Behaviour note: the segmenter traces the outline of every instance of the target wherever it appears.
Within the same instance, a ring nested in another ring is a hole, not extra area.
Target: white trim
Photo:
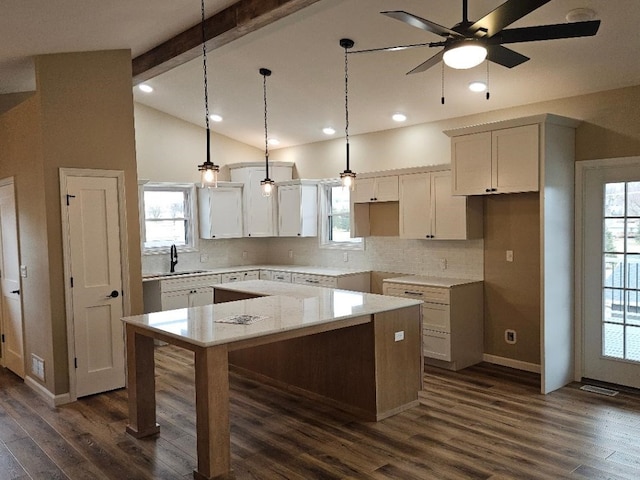
[[[499,365],[533,373],[541,374],[541,369],[540,365],[499,356],[484,353],[483,356],[483,361],[493,364]]]
[[[73,402],[69,393],[55,395],[52,393],[41,384],[29,376],[27,375],[24,380],[25,384],[33,390],[43,398],[49,406],[54,408],[61,405],[67,404]]]
[[[65,307],[67,331],[67,335],[69,390],[68,394],[54,396],[54,403],[59,398],[65,398],[60,402],[67,403],[76,400],[75,350],[72,291],[69,287],[71,278],[69,224],[68,215],[65,214],[67,185],[67,177],[86,177],[115,178],[117,182],[119,209],[121,271],[123,316],[130,316],[132,311],[131,302],[130,269],[128,247],[128,233],[126,209],[125,180],[124,171],[117,170],[82,169],[70,168],[59,168],[60,182],[61,219],[65,290]]]
[[[592,170],[640,165],[640,156],[634,156],[580,161],[576,162],[575,173],[575,264],[574,270],[575,276],[574,313],[575,343],[574,347],[575,353],[575,363],[574,380],[578,381],[582,380],[584,369],[584,324],[585,320],[583,312],[583,294],[584,250],[583,236],[584,226],[584,213],[583,208],[585,191],[584,186],[587,171]]]

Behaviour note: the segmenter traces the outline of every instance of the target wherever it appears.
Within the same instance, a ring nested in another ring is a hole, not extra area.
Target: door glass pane
[[[604,356],[640,362],[640,194],[640,182],[606,183],[604,195],[603,244],[602,260],[603,264],[603,309],[602,314],[603,330],[602,351]]]
[[[629,360],[640,361],[640,327],[626,326],[626,358]]]
[[[628,189],[627,196],[627,216],[634,217],[640,217],[640,182],[630,182],[626,184]]]
[[[635,219],[627,219],[627,230],[626,234],[627,238],[627,253],[640,253],[640,219]]]
[[[604,251],[609,253],[614,252],[618,253],[620,252],[624,252],[625,228],[625,222],[624,218],[607,218],[604,222],[604,240],[603,238]]]
[[[622,325],[604,324],[603,335],[603,354],[608,357],[624,359],[624,326]]]
[[[620,217],[624,216],[625,206],[625,183],[609,183],[605,185],[604,213],[605,217]]]

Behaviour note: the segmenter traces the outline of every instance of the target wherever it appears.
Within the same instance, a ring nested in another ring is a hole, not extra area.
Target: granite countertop
[[[147,281],[164,280],[174,278],[181,278],[205,275],[252,271],[255,270],[267,270],[283,272],[307,274],[330,276],[335,277],[346,276],[363,273],[368,273],[370,270],[354,270],[330,268],[311,266],[281,265],[245,265],[241,266],[232,266],[181,272],[170,274],[166,272],[150,273],[143,274],[143,281]]]
[[[219,284],[214,287],[267,295],[259,298],[181,309],[165,311],[122,318],[124,322],[180,339],[204,347],[229,343],[316,325],[367,316],[377,313],[418,305],[423,302],[418,300],[304,285],[295,285],[278,282],[257,280],[238,283]],[[231,320],[238,315],[258,316],[256,323],[246,324],[222,323]]]
[[[426,286],[450,288],[455,286],[482,282],[482,280],[465,279],[457,278],[449,278],[430,276],[421,276],[411,275],[407,276],[393,277],[384,279],[383,282],[390,283],[397,283],[411,285]]]

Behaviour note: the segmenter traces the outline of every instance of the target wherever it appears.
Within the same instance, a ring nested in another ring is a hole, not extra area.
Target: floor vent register
[[[610,389],[596,386],[588,385],[583,385],[580,389],[585,391],[599,394],[609,396],[616,396],[619,392],[615,390]]]

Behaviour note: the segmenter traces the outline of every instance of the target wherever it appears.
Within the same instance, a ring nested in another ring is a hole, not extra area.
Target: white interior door
[[[0,285],[1,289],[0,302],[0,331],[2,335],[1,354],[3,365],[24,379],[25,374],[22,312],[20,296],[20,267],[15,198],[13,181],[0,186]]]
[[[583,280],[582,309],[584,322],[583,345],[583,377],[623,385],[640,388],[640,158],[638,164],[587,169],[584,176],[583,211]]]
[[[68,208],[68,239],[72,287],[73,333],[76,365],[75,374],[77,397],[124,387],[125,383],[125,355],[122,319],[123,314],[118,182],[118,178],[70,176],[66,178]]]

